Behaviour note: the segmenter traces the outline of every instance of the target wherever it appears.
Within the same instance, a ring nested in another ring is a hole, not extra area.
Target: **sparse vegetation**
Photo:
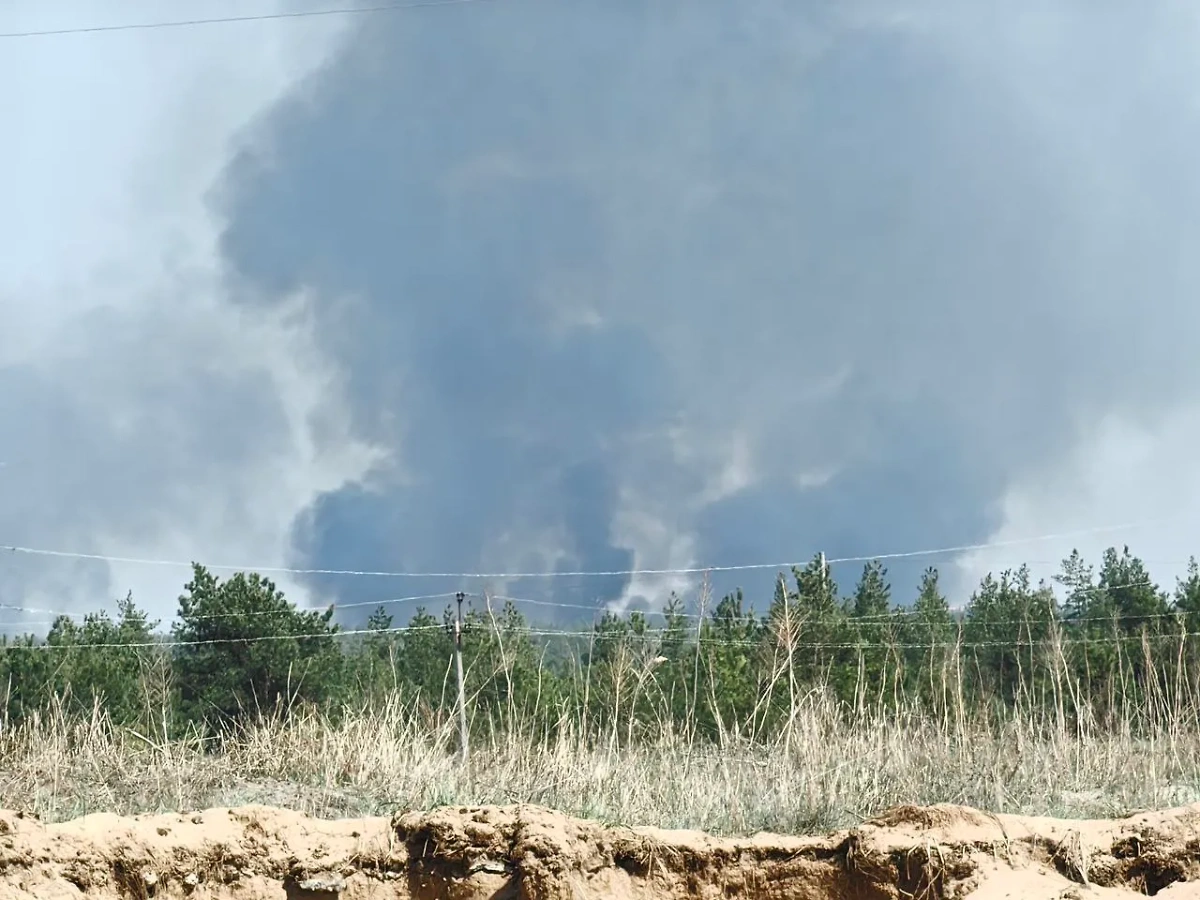
[[[125,812],[268,802],[326,816],[375,813],[445,804],[529,802],[604,821],[695,827],[718,833],[819,830],[850,823],[898,803],[957,802],[997,811],[1101,817],[1200,799],[1200,639],[1193,635],[1200,580],[1196,565],[1171,597],[1153,585],[1137,557],[1112,550],[1095,578],[1077,554],[1063,564],[1064,605],[1023,570],[984,580],[962,617],[952,615],[930,569],[914,605],[893,609],[884,568],[869,564],[847,603],[816,563],[779,584],[766,615],[754,616],[740,594],[722,598],[699,623],[672,600],[659,627],[640,614],[604,617],[578,646],[548,645],[512,607],[472,612],[466,657],[474,750],[467,770],[457,759],[449,638],[443,622],[421,610],[403,632],[381,611],[371,618],[371,634],[338,638],[330,615],[296,612],[266,578],[236,576],[223,584],[199,567],[187,588],[173,646],[162,647],[146,617],[127,599],[115,623],[102,616],[57,624],[42,649],[32,637],[5,645],[0,660],[7,693],[0,747],[0,805],[61,819],[96,810]]]

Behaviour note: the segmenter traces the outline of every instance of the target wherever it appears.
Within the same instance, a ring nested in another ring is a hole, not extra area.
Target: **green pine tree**
[[[193,575],[179,599],[178,621],[172,630],[176,643],[173,656],[182,712],[194,721],[204,720],[218,726],[237,720],[273,712],[280,704],[307,703],[320,704],[341,698],[342,654],[334,638],[338,627],[332,624],[333,606],[322,612],[298,610],[271,581],[256,574],[237,573],[223,583],[200,564],[193,565]]]
[[[115,724],[128,725],[141,722],[148,715],[144,702],[144,678],[161,652],[153,635],[157,622],[150,622],[146,614],[135,605],[130,594],[118,603],[118,615],[115,621],[104,612],[87,613],[80,624],[63,615],[53,623],[45,642],[54,649],[55,668],[48,689],[67,700],[69,708],[88,715],[96,703],[100,703]]]
[[[1186,579],[1178,579],[1173,600],[1175,609],[1183,618],[1183,625],[1188,634],[1195,634],[1200,631],[1200,568],[1195,557],[1189,557]]]
[[[898,631],[903,649],[906,691],[944,711],[951,702],[951,683],[955,675],[958,649],[955,644],[957,628],[946,597],[941,593],[937,568],[929,567],[922,575],[916,598],[911,608],[897,612]]]
[[[856,675],[852,666],[847,663],[848,656],[843,646],[849,639],[846,613],[838,595],[838,585],[831,575],[822,557],[818,555],[803,569],[794,569],[793,574],[796,584],[796,597],[802,614],[802,623],[799,660],[803,683],[812,686],[828,686],[842,699],[848,700],[853,697]]]
[[[1052,673],[1046,658],[1047,642],[1057,626],[1059,615],[1053,592],[1045,585],[1033,586],[1028,566],[1022,566],[1016,570],[1005,570],[998,581],[989,573],[969,602],[964,634],[971,669],[978,677],[976,684],[982,698],[994,698],[1010,704],[1019,699],[1025,701],[1039,693]]]
[[[856,688],[859,703],[869,698],[880,699],[894,686],[893,678],[899,674],[896,665],[896,637],[891,619],[891,587],[887,580],[887,571],[879,560],[874,560],[865,565],[852,597],[849,609],[851,636],[857,647],[852,657],[848,654],[844,665],[857,667]]]

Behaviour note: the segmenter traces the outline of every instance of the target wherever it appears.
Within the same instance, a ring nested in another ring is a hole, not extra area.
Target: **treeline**
[[[497,608],[476,600],[467,614],[463,650],[471,727],[483,735],[524,728],[547,738],[568,729],[620,742],[668,729],[689,737],[763,739],[780,735],[813,690],[831,691],[850,713],[881,705],[938,716],[993,715],[1020,708],[1046,714],[1061,726],[1148,725],[1200,707],[1200,570],[1194,560],[1170,593],[1154,583],[1140,558],[1114,548],[1095,567],[1073,552],[1052,584],[1033,583],[1027,566],[984,579],[961,612],[951,611],[934,568],[925,571],[914,599],[897,604],[883,565],[870,562],[845,596],[817,559],[779,579],[770,602],[759,613],[739,591],[713,602],[705,590],[690,610],[674,595],[659,614],[608,615],[571,633],[534,629],[511,602]],[[222,581],[198,564],[179,601],[177,620],[167,634],[127,597],[114,617],[94,612],[78,622],[61,616],[44,637],[27,636],[0,642],[0,695],[5,723],[19,722],[55,706],[83,716],[102,708],[115,724],[161,733],[232,727],[249,717],[317,710],[328,716],[401,698],[424,709],[433,724],[447,722],[456,705],[451,605],[436,615],[423,609],[401,625],[381,606],[361,634],[344,634],[328,611],[298,610],[271,581],[256,574],[238,574]]]

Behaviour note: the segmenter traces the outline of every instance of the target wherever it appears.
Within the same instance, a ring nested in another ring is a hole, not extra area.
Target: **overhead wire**
[[[36,38],[58,36],[148,30],[173,29],[226,24],[380,14],[425,8],[457,6],[495,2],[497,0],[418,0],[414,2],[266,13],[141,22],[130,22],[101,25],[0,32],[0,39]]]
[[[771,569],[784,570],[806,566],[811,560],[782,562],[607,570],[481,572],[366,570],[220,564],[204,564],[209,571],[234,571],[294,575],[352,577],[474,579],[508,580],[579,577],[631,577],[665,575],[698,575],[708,573],[735,572]],[[878,554],[827,558],[826,564],[879,561],[974,552],[1139,528],[1160,520],[1145,521],[1094,527],[1028,537]],[[136,557],[32,547],[12,544],[0,544],[0,551],[23,555],[109,562],[118,564],[191,568],[195,563],[168,559]]]
[[[336,639],[367,636],[377,638],[400,634],[446,631],[444,625],[410,625],[376,629],[372,628],[330,632],[238,636],[206,639],[168,639],[124,642],[0,643],[0,654],[9,651],[59,651],[141,649],[260,643],[298,640]],[[835,649],[862,650],[869,646],[895,650],[949,648],[1006,648],[1031,646],[1036,642],[1030,639],[968,640],[958,639],[924,642],[891,642],[870,646],[860,641],[800,641],[790,643],[791,649]],[[505,636],[516,636],[597,641],[624,640],[632,637],[647,638],[666,636],[667,632],[660,629],[631,634],[557,629],[519,628],[504,631]],[[1152,641],[1200,638],[1200,632],[1182,631],[1170,633],[1148,634],[1137,633],[1057,638],[1062,645],[1123,643],[1129,641]],[[698,639],[701,645],[759,648],[763,646],[762,641],[705,636]]]
[[[411,625],[365,628],[295,634],[258,635],[202,640],[173,640],[163,639],[135,642],[40,644],[9,644],[5,646],[17,649],[56,648],[69,649],[160,648],[300,639],[333,638],[370,635],[378,638],[386,635],[444,630],[445,625]],[[505,635],[553,638],[588,638],[592,640],[615,640],[672,635],[669,628],[629,630],[627,621],[620,628],[605,632],[596,622],[590,630],[555,629],[526,626],[498,629]],[[976,623],[984,627],[1065,625],[1115,621],[1111,615],[1086,615],[1067,618],[1056,614],[1049,621],[1029,616],[1018,618],[982,619]],[[1032,642],[1019,640],[961,641],[927,643],[879,642],[875,646],[892,649],[913,649],[940,646],[1022,646]],[[795,642],[792,648],[861,649],[870,645],[861,640],[852,642]],[[719,636],[700,636],[691,639],[704,644],[717,644],[723,646],[762,646],[762,640],[735,639]],[[1187,615],[1178,611],[1137,615],[1138,623],[1171,619],[1186,621]],[[908,608],[877,616],[851,617],[850,623],[863,623],[916,614]],[[1074,592],[1078,594],[1111,591],[1153,585],[1150,580],[1120,585],[1098,587]],[[245,618],[268,614],[260,612],[228,612],[199,615],[194,620],[240,617]],[[1081,638],[1061,638],[1064,643],[1106,643],[1111,637],[1098,635]],[[392,602],[414,601],[456,595],[442,594],[392,598]],[[0,609],[31,612],[54,612],[46,609],[0,604]],[[1196,636],[1187,631],[1148,636],[1156,639]],[[767,624],[766,617],[747,616],[734,619],[755,624]],[[522,598],[506,598],[469,595],[475,598],[520,602]],[[962,627],[965,623],[961,618],[945,624]],[[318,607],[308,607],[300,611],[320,611]],[[1116,636],[1122,640],[1140,636]],[[79,613],[59,613],[65,617]],[[17,626],[22,623],[4,623]]]
[[[304,613],[322,613],[332,608],[336,611],[341,609],[383,606],[393,604],[455,597],[456,592],[442,592],[440,593],[388,598],[377,600],[346,603],[335,602],[317,606],[293,607],[294,611]],[[92,614],[107,613],[106,610],[71,611],[40,607],[29,607],[5,603],[0,603],[0,610],[42,614],[73,618]],[[276,615],[274,609],[263,611],[235,611],[199,614],[188,616],[194,620],[204,620],[239,617],[251,618]]]
[[[595,606],[502,595],[487,595],[493,600],[555,608],[572,609],[595,612],[605,611]],[[1106,592],[1114,592],[1128,588],[1152,586],[1156,584],[1151,578],[1119,585],[1095,586],[1072,591],[1070,596],[1081,596]],[[911,607],[900,607],[884,613],[853,616],[853,620],[864,622],[892,620],[897,617],[922,615],[921,611]],[[636,609],[625,612],[636,612],[646,616],[665,617],[669,615],[683,619],[711,619],[714,615],[712,610],[705,614],[681,611],[650,610]],[[751,612],[738,616],[721,617],[721,621],[738,622],[760,621],[763,616]],[[968,606],[947,607],[948,612],[960,616],[967,613]],[[1161,614],[1165,617],[1172,614]]]

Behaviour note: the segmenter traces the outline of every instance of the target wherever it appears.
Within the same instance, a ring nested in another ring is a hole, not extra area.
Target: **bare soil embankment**
[[[254,807],[129,818],[100,814],[49,826],[17,813],[0,813],[0,898],[223,898],[227,900],[359,900],[392,898],[473,900],[589,898],[773,898],[899,900],[953,900],[960,897],[1074,900],[1158,893],[1173,899],[1200,895],[1200,806],[1144,814],[1118,821],[1074,821],[987,815],[964,807],[899,808],[857,828],[820,837],[792,837],[764,834],[742,839],[718,839],[700,833],[604,827],[533,807],[444,809],[385,818],[321,821],[280,809]]]

